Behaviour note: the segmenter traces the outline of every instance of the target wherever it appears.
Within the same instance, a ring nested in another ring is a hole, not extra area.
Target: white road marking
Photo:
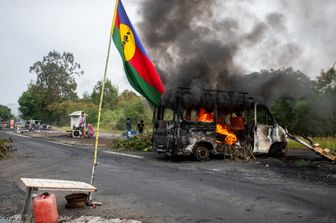
[[[39,141],[51,143],[60,145],[74,147],[79,147],[76,145],[68,144],[59,142],[51,141],[39,138],[35,138],[33,137],[20,134],[18,134],[14,132],[5,132],[5,133],[16,136],[26,138],[33,139]]]
[[[37,140],[51,143],[64,146],[76,147],[76,146],[77,145],[62,143],[63,142],[58,142],[52,141],[41,139],[37,139]],[[80,147],[80,145],[77,146],[78,147]]]
[[[117,155],[130,157],[135,158],[142,159],[145,157],[141,156],[135,155],[124,153],[109,151],[103,151],[104,153],[108,153]]]
[[[21,137],[26,138],[31,138],[31,137],[24,135],[18,134],[14,132],[11,132],[3,131],[4,133],[12,135]]]

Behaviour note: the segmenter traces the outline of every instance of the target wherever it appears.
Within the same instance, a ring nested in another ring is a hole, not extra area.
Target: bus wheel
[[[201,161],[205,161],[209,160],[210,153],[209,152],[208,148],[201,146],[200,147],[196,147],[195,151],[194,149],[194,154],[197,160]]]
[[[286,144],[280,143],[274,143],[271,147],[269,151],[269,156],[274,157],[281,157],[285,156],[286,153],[285,152]]]

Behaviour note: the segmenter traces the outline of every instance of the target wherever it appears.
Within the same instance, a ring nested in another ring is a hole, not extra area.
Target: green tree
[[[118,89],[118,87],[112,84],[110,80],[108,78],[105,83],[105,87],[104,91],[102,107],[105,108],[109,108],[111,109],[115,107],[117,103]],[[96,85],[94,87],[91,97],[92,102],[98,105],[99,105],[100,98],[102,85],[102,81],[98,81]]]
[[[295,134],[299,134],[308,136],[315,135],[316,132],[319,131],[320,127],[319,123],[314,116],[313,111],[313,107],[314,99],[299,99],[295,100],[291,98],[283,97],[279,97],[275,102],[271,108],[272,113],[275,118],[280,125],[287,128],[290,133]]]
[[[40,61],[35,62],[30,68],[30,73],[34,73],[38,76],[35,83],[31,83],[29,87],[32,91],[35,98],[35,108],[38,118],[49,121],[53,121],[55,118],[47,108],[51,104],[55,102],[60,102],[68,100],[76,100],[78,97],[76,93],[77,85],[75,79],[75,75],[80,75],[84,73],[80,68],[80,64],[75,62],[73,54],[65,52],[59,53],[53,50],[46,56]]]
[[[87,102],[91,102],[91,97],[89,93],[87,92],[89,91],[85,91],[82,95],[82,98],[79,100]]]
[[[91,102],[85,101],[72,101],[68,100],[70,101],[59,102],[55,102],[49,105],[48,104],[48,109],[56,118],[54,122],[54,124],[55,124],[59,126],[65,126],[70,125],[70,119],[69,114],[75,111],[81,110],[88,114],[87,119],[87,123],[96,124],[97,119],[97,115],[98,109],[96,105]]]
[[[277,122],[284,127],[288,128],[289,131],[293,131],[293,127],[292,122],[294,118],[293,111],[293,109],[295,102],[293,99],[286,97],[280,97],[275,101],[270,110],[271,110],[272,113]]]
[[[118,102],[117,106],[120,111],[121,109],[121,112],[119,112],[123,115],[117,120],[117,124],[116,125],[118,129],[123,130],[125,129],[125,125],[127,117],[128,118],[130,118],[132,123],[132,129],[136,129],[136,125],[140,120],[144,120],[145,121],[145,125],[147,129],[151,129],[150,128],[152,121],[152,109],[146,100],[141,96],[136,95],[135,93],[131,91],[125,90],[118,98]]]
[[[11,115],[11,109],[6,106],[0,104],[0,121],[7,121],[13,118],[14,117],[12,113]]]
[[[291,126],[295,133],[302,134],[300,135],[310,136],[315,134],[318,127],[316,121],[315,123],[316,118],[313,116],[312,111],[312,101],[308,99],[303,99],[296,101],[293,107],[292,113],[293,115],[292,122]]]
[[[28,90],[24,91],[20,97],[18,101],[19,105],[19,110],[21,113],[21,118],[26,119],[36,119],[37,117],[35,105],[35,98],[33,92],[31,88],[28,88]]]
[[[325,135],[329,135],[336,136],[336,71],[334,66],[326,70],[322,70],[316,81],[314,83],[314,87],[316,94],[316,99],[314,105],[314,112],[315,116],[320,122],[322,127],[318,133]]]
[[[314,86],[317,91],[321,93],[330,94],[336,96],[336,71],[334,66],[325,71],[323,69],[320,74],[320,76],[318,76],[316,81],[314,82]]]

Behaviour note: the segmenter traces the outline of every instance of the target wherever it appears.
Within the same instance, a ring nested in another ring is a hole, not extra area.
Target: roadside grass
[[[8,153],[12,148],[13,150],[13,140],[10,138],[0,138],[0,159],[4,159],[9,157]]]
[[[319,144],[321,148],[326,148],[330,149],[334,152],[336,152],[336,138],[332,137],[313,137],[315,138],[310,138],[312,139],[314,143],[318,143]],[[293,140],[289,139],[288,146],[289,149],[302,149],[306,147],[303,145]]]

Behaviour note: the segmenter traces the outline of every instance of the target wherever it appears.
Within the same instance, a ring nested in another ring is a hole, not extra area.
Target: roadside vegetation
[[[9,151],[13,149],[13,144],[12,144],[13,142],[11,138],[4,138],[0,137],[0,159],[3,159],[8,157],[9,155]]]
[[[31,81],[26,91],[24,91],[19,99],[19,109],[21,113],[21,118],[25,120],[34,119],[38,119],[58,127],[68,127],[70,123],[70,117],[67,116],[74,111],[81,110],[88,114],[87,122],[96,125],[102,81],[98,81],[91,92],[86,92],[80,97],[76,94],[77,84],[74,77],[81,76],[84,72],[81,68],[80,64],[75,61],[73,54],[65,52],[61,53],[53,50],[41,60],[34,63],[30,68],[30,73],[35,74],[37,79]],[[130,118],[134,129],[140,120],[144,120],[146,128],[150,130],[152,115],[152,109],[145,99],[131,91],[127,90],[120,92],[117,86],[112,84],[108,78],[105,84],[104,98],[102,107],[101,128],[107,130],[124,130],[126,118]]]
[[[336,153],[336,138],[334,137],[314,137],[310,138],[312,139],[314,143],[318,143],[319,144],[321,148],[326,148],[330,149],[334,152]],[[303,145],[293,140],[289,139],[288,148],[291,149],[307,149]]]
[[[252,90],[251,95],[264,95],[264,99],[270,102],[269,107],[278,123],[288,129],[291,134],[303,135],[313,137],[322,137],[321,146],[326,142],[326,147],[335,148],[334,143],[330,144],[326,137],[336,139],[336,72],[334,66],[321,72],[314,81],[301,72],[288,68],[264,70],[245,75],[247,79],[246,83],[255,86],[270,86],[273,91],[260,93],[261,88],[255,89],[248,86],[241,86]],[[36,62],[31,66],[29,72],[37,76],[28,86],[19,99],[19,109],[24,120],[33,119],[40,119],[54,126],[69,126],[69,114],[77,110],[83,110],[88,114],[87,122],[96,125],[99,100],[102,82],[98,81],[91,91],[84,93],[81,97],[76,94],[77,84],[74,78],[83,74],[80,64],[76,62],[73,54],[65,52],[61,53],[53,50],[41,60]],[[126,118],[131,118],[133,130],[141,119],[145,121],[145,132],[152,128],[152,113],[153,109],[144,98],[128,90],[120,92],[117,86],[107,79],[104,94],[101,122],[101,129],[109,131],[124,131]],[[278,82],[272,82],[275,78]],[[290,97],[285,95],[295,95]]]
[[[120,150],[127,149],[125,150],[136,151],[140,151],[151,152],[152,150],[151,134],[146,134],[142,135],[139,135],[128,138],[130,139],[120,138],[113,138],[111,142],[110,148]]]
[[[0,104],[0,121],[8,121],[13,118],[14,118],[13,114],[11,114],[11,109],[6,106]]]

